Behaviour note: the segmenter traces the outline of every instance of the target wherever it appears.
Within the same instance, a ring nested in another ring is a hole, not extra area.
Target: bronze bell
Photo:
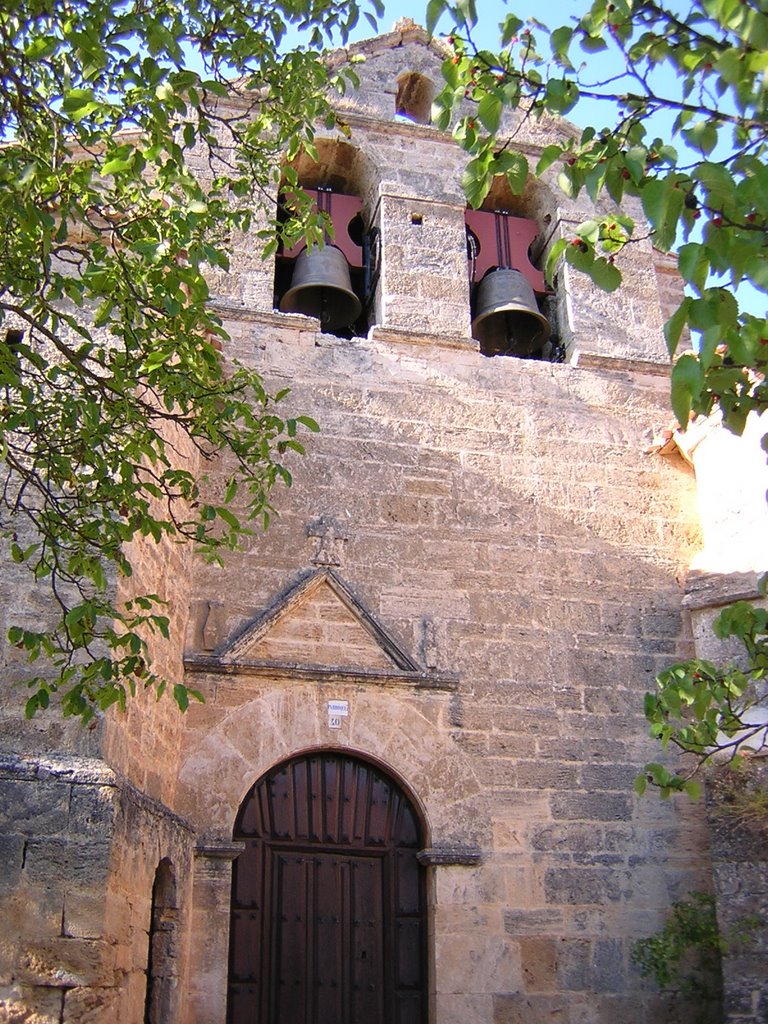
[[[360,315],[362,308],[361,302],[352,289],[348,262],[341,250],[332,244],[323,247],[313,246],[304,249],[296,259],[291,286],[281,299],[279,309],[284,312],[293,312],[315,317],[321,321],[322,328],[332,330],[354,323]]]
[[[513,269],[499,268],[488,273],[478,284],[472,328],[473,337],[480,342],[481,353],[488,356],[497,355],[530,356],[539,351],[550,336],[551,326],[538,309],[533,289],[522,273]]]

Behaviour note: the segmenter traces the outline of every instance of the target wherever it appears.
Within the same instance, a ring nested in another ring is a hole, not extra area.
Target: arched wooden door
[[[233,880],[228,1007],[228,1024],[426,1024],[426,926],[423,870],[415,857],[423,841],[414,808],[399,787],[377,767],[337,752],[314,752],[280,764],[255,784],[240,808],[233,836],[247,845],[235,862]]]

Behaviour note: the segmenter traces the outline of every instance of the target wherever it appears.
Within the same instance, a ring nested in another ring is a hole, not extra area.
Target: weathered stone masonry
[[[373,764],[405,792],[421,822],[427,1014],[429,1024],[603,1024],[670,1021],[673,1008],[639,977],[630,960],[631,943],[659,927],[672,900],[713,885],[703,808],[633,796],[633,776],[657,752],[646,737],[641,697],[659,669],[694,649],[681,581],[699,542],[692,471],[681,458],[645,455],[650,433],[668,422],[668,381],[661,327],[676,287],[665,262],[644,241],[620,258],[627,285],[610,297],[564,266],[547,307],[568,357],[561,363],[480,355],[471,337],[461,154],[451,140],[420,121],[427,81],[438,82],[441,53],[420,30],[408,29],[359,45],[361,89],[339,101],[351,140],[320,137],[320,167],[301,164],[302,181],[357,195],[381,242],[380,272],[366,336],[346,338],[321,333],[316,320],[273,311],[274,266],[256,259],[253,239],[239,240],[230,273],[213,281],[217,307],[231,336],[224,356],[258,367],[271,389],[291,386],[285,409],[315,417],[322,432],[307,439],[307,458],[292,461],[293,487],[276,495],[279,517],[220,570],[182,560],[176,549],[137,551],[134,585],[163,593],[171,603],[176,645],[159,652],[168,671],[206,695],[181,719],[168,702],[139,698],[127,715],[112,714],[87,737],[53,725],[18,726],[14,704],[5,703],[3,772],[5,925],[0,943],[0,1020],[45,1022],[162,1020],[168,1024],[225,1024],[233,862],[244,848],[232,838],[239,807],[258,779],[301,753],[336,751]],[[511,201],[541,228],[534,256],[586,216],[586,206],[565,199],[545,179]],[[545,120],[524,126],[515,141],[533,157],[565,125]],[[328,701],[347,707],[332,727]],[[394,119],[410,102],[416,122]]]

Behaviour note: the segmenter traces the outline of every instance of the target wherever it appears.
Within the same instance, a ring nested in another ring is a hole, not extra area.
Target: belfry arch
[[[362,758],[336,749],[311,751],[285,760],[262,776],[248,792],[237,815],[233,838],[245,846],[235,863],[233,872],[227,1021],[233,1024],[320,1024],[327,1021],[344,1024],[365,1020],[367,1024],[425,1024],[427,1017],[427,932],[425,871],[418,859],[426,834],[417,809],[399,784],[383,769]]]

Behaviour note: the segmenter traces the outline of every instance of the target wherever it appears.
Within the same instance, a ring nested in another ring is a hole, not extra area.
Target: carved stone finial
[[[314,565],[335,566],[342,565],[343,546],[348,539],[348,533],[332,515],[324,514],[316,520],[309,523],[306,528],[306,536],[316,538],[316,550],[311,560]]]
[[[402,17],[396,21],[393,27],[393,31],[397,32],[398,31],[404,32],[405,31],[417,29],[420,27],[411,17]]]

